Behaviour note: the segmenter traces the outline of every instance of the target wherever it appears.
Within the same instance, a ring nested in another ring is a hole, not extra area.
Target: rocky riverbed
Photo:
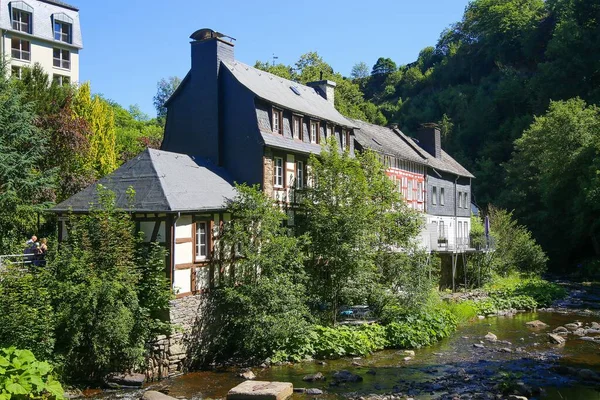
[[[407,399],[600,399],[600,300],[596,301],[600,287],[569,284],[570,296],[553,307],[533,313],[517,313],[478,319],[461,327],[453,336],[425,349],[418,349],[409,354],[404,351],[383,351],[362,359],[353,358],[253,369],[257,380],[293,382],[296,398],[342,398],[384,400]],[[229,389],[243,381],[239,370],[197,372],[159,383],[171,396],[192,399],[224,397]],[[114,392],[103,397],[139,397],[139,392]],[[307,379],[310,374],[318,379]]]

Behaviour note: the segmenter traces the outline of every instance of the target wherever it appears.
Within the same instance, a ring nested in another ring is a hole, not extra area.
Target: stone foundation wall
[[[152,353],[147,362],[147,369],[146,373],[147,381],[153,381],[165,378],[182,373],[185,371],[189,357],[186,344],[196,322],[201,315],[202,295],[192,295],[170,301],[170,313],[169,318],[174,327],[172,334],[168,336],[161,335],[149,344],[152,349]]]

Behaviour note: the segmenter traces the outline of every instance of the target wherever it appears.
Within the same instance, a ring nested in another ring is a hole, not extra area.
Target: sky
[[[125,107],[135,104],[152,117],[157,115],[152,102],[158,80],[171,76],[184,77],[190,66],[190,35],[200,28],[210,28],[235,38],[235,59],[253,66],[257,60],[271,61],[274,54],[282,64],[294,64],[303,53],[315,51],[338,72],[348,76],[354,64],[363,61],[371,67],[379,57],[389,57],[399,65],[415,61],[421,48],[435,45],[442,30],[460,19],[469,0],[380,0],[376,1],[306,0],[301,1],[233,0],[211,1],[189,0],[64,0],[80,9],[80,15],[84,47],[80,54],[80,82],[90,81],[93,92],[101,94]]]

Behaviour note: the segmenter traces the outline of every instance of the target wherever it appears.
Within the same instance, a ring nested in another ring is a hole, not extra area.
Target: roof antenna
[[[276,56],[273,52],[272,59],[272,65],[275,66],[275,60],[279,59],[278,58],[278,56]]]
[[[323,71],[320,71],[320,80],[323,80]]]

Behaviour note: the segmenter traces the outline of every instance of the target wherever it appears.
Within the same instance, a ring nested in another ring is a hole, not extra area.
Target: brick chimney
[[[438,125],[434,123],[427,123],[421,125],[421,127],[417,133],[417,137],[420,146],[430,154],[436,158],[441,158],[441,133]]]
[[[315,89],[319,95],[320,95],[331,103],[331,105],[334,105],[335,90],[336,84],[334,81],[326,80],[318,80],[320,81],[308,82],[306,85]]]

